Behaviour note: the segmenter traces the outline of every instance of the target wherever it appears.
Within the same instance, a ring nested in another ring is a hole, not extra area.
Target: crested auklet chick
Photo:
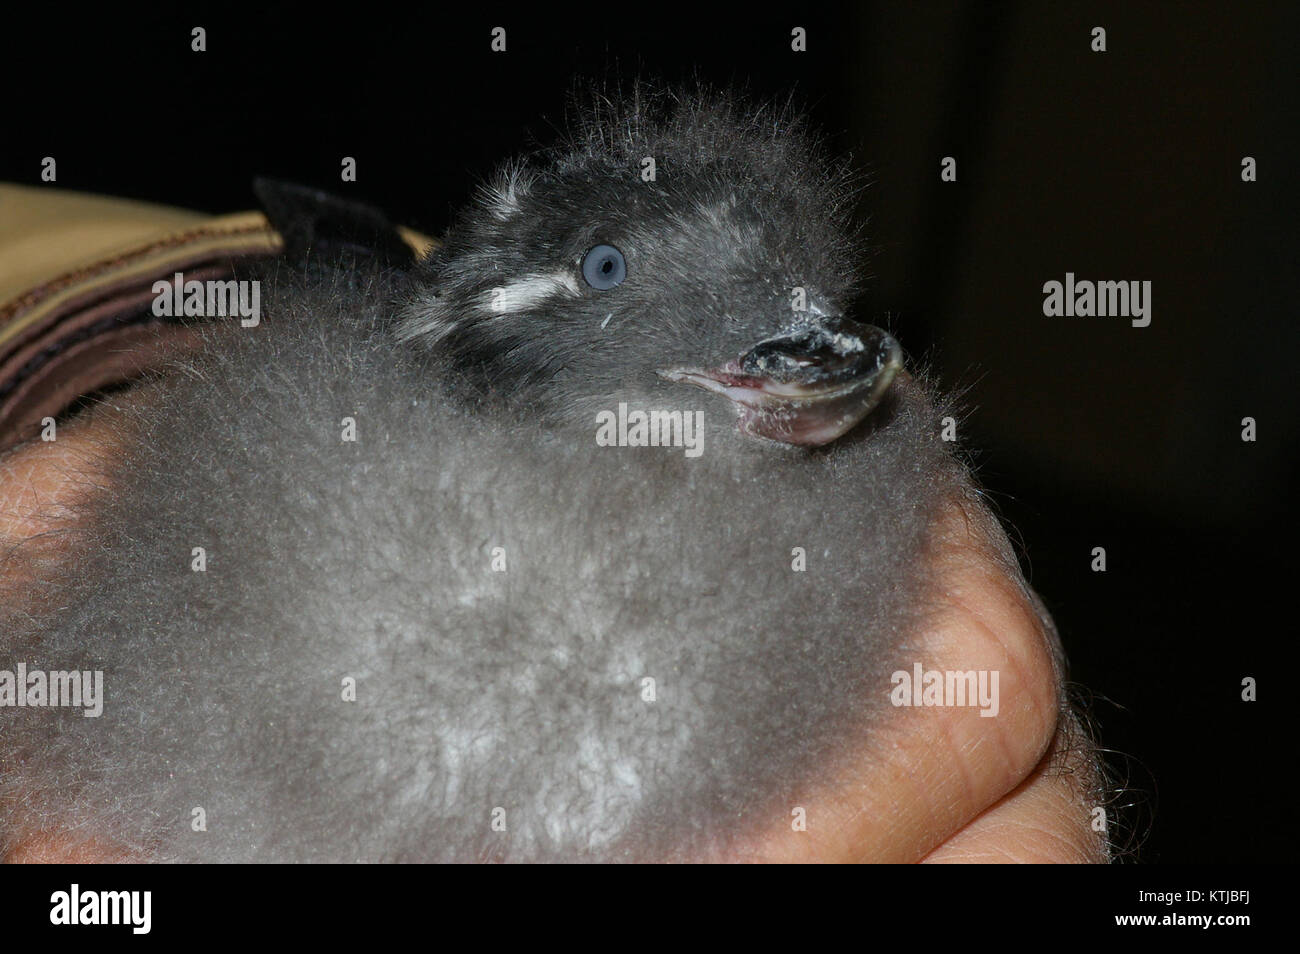
[[[266,275],[260,326],[207,325],[204,352],[120,400],[119,446],[68,528],[69,565],[49,571],[42,607],[2,619],[28,669],[104,671],[103,715],[35,708],[0,710],[0,829],[6,846],[47,829],[144,857],[171,860],[625,860],[725,856],[757,833],[782,825],[888,713],[889,673],[904,661],[926,603],[926,530],[943,502],[968,492],[965,470],[938,436],[939,411],[889,333],[849,318],[859,265],[852,174],[824,156],[790,107],[750,107],[725,94],[641,92],[586,109],[561,145],[508,164],[459,217],[442,245],[410,274],[350,265],[299,274],[286,265]]]

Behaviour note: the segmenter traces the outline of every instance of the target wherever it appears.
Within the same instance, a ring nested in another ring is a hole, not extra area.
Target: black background
[[[575,82],[644,76],[747,84],[755,98],[795,92],[837,151],[851,152],[874,181],[861,202],[876,249],[859,315],[894,328],[914,362],[928,363],[946,387],[967,388],[964,433],[979,471],[1057,621],[1128,805],[1127,857],[1156,862],[1274,860],[1294,846],[1294,761],[1288,735],[1295,615],[1289,611],[1294,518],[1287,510],[1297,474],[1297,265],[1300,6],[1233,4],[1216,11],[1185,4],[897,4],[795,7],[774,18],[741,7],[674,15],[655,6],[569,5],[520,13],[429,5],[404,14],[323,6],[308,14],[274,8],[247,14],[187,7],[157,14],[48,12],[7,20],[0,179],[37,184],[43,156],[58,159],[57,187],[145,199],[219,213],[252,208],[252,177],[275,175],[375,202],[397,220],[436,234],[494,164],[555,134]],[[1125,320],[1044,318],[1042,285],[1070,271],[1080,278],[1153,281],[1153,323],[1140,330]],[[339,182],[341,157],[357,157],[359,182]],[[939,160],[957,157],[959,182],[939,182]],[[1239,701],[1244,676],[1259,679],[1259,703]],[[790,28],[808,29],[808,53],[790,52]],[[490,29],[507,27],[508,52],[490,52]],[[191,27],[207,28],[207,53],[190,52]],[[1241,182],[1241,157],[1258,160],[1259,182]],[[1109,571],[1090,572],[1092,547],[1106,547]],[[1243,416],[1258,420],[1258,442],[1239,440]],[[1094,26],[1107,29],[1107,53],[1089,50]]]

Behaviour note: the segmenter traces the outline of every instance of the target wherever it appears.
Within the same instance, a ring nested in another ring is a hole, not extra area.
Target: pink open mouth
[[[835,326],[813,325],[761,342],[745,354],[714,369],[675,368],[658,372],[665,379],[693,384],[726,397],[736,406],[741,431],[755,436],[798,446],[819,446],[835,440],[854,427],[877,406],[902,364],[901,347],[888,333],[871,326],[852,326],[836,321]]]

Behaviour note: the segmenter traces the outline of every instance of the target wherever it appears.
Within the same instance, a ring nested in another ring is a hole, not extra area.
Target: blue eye
[[[597,245],[588,251],[582,261],[583,277],[590,286],[599,290],[607,290],[621,284],[626,276],[626,264],[622,253],[616,248],[610,245]]]

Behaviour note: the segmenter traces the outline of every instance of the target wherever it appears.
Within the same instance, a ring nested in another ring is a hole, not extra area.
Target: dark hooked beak
[[[714,369],[676,368],[657,372],[663,379],[690,383],[725,396],[736,405],[742,432],[798,446],[818,446],[833,441],[856,425],[879,403],[903,363],[899,344],[885,331],[833,316],[816,318],[781,335],[762,340],[738,358]]]

